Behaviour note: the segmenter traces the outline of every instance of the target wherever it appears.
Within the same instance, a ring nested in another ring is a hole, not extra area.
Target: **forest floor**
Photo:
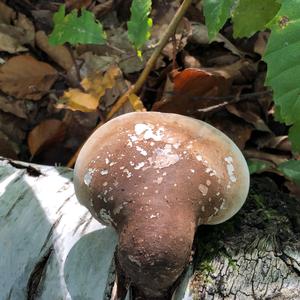
[[[143,59],[139,58],[127,39],[126,22],[129,17],[130,0],[47,1],[43,0],[0,0],[0,156],[43,164],[54,165],[71,166],[75,153],[98,125],[102,123],[118,98],[122,95],[135,83],[161,36],[177,10],[180,1],[153,1],[153,28],[151,38],[143,50]],[[233,39],[231,23],[229,21],[213,41],[209,41],[200,2],[195,1],[180,24],[176,33],[163,50],[154,68],[147,79],[139,95],[145,109],[164,112],[177,113],[203,120],[220,129],[232,139],[243,152],[249,163],[251,172],[256,173],[264,172],[276,182],[281,190],[287,191],[296,196],[300,195],[299,187],[286,179],[275,167],[292,158],[291,145],[287,137],[288,127],[276,121],[271,90],[264,86],[267,68],[261,57],[265,50],[269,32],[260,32],[247,39]],[[102,23],[107,34],[107,45],[49,46],[48,37],[53,28],[53,15],[61,4],[66,4],[67,11],[84,6],[93,13]],[[93,86],[98,85],[106,79],[109,75],[112,88],[104,89],[103,94],[98,100],[96,109],[90,107],[89,92],[84,90],[84,81]],[[116,114],[121,114],[138,109],[128,101]]]

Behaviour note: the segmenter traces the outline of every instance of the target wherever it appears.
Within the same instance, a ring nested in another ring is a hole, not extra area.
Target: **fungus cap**
[[[102,223],[116,227],[118,223],[124,223],[134,208],[134,203],[140,209],[150,201],[162,196],[171,206],[177,203],[184,206],[188,202],[194,214],[198,224],[218,224],[232,217],[242,206],[247,196],[249,187],[249,171],[245,160],[240,150],[227,136],[207,123],[188,117],[176,114],[153,112],[135,112],[123,115],[108,122],[95,131],[85,144],[81,150],[76,163],[74,180],[76,194],[80,202],[87,207],[96,218]]]

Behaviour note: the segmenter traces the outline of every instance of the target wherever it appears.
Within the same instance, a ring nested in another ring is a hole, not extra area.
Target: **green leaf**
[[[285,176],[299,185],[300,185],[300,161],[298,160],[290,160],[288,161],[283,163],[278,166],[278,170],[282,172]]]
[[[220,1],[212,0],[204,0],[203,5],[204,14],[205,18],[205,22],[208,29],[208,36],[211,41],[217,34],[223,26],[228,18],[229,18],[231,13],[231,9],[235,1],[236,0],[218,0]]]
[[[292,144],[292,150],[295,152],[300,153],[300,122],[296,122],[289,130],[289,138]]]
[[[236,38],[249,37],[258,31],[265,29],[268,23],[274,18],[280,7],[280,4],[275,0],[240,0],[235,10],[234,10],[232,19],[233,25],[233,36]]]
[[[69,14],[65,15],[65,6],[61,5],[57,13],[55,13],[53,18],[54,24],[54,28],[52,32],[49,37],[49,43],[53,45],[58,45],[63,44],[67,42],[73,45],[80,44],[104,44],[105,42],[106,36],[101,23],[96,20],[94,14],[86,10],[82,10],[80,16],[78,16],[78,11],[76,10],[71,11]]]
[[[128,37],[130,41],[134,46],[141,57],[140,49],[150,37],[150,30],[152,26],[152,19],[148,17],[151,11],[152,0],[133,0],[131,7],[131,16],[130,20],[127,24],[128,28]]]
[[[300,120],[300,86],[299,82],[300,74],[300,0],[290,0],[288,1],[282,1],[282,5],[276,16],[271,29],[271,33],[265,54],[263,58],[268,65],[266,84],[272,87],[276,108],[280,113],[280,119],[288,125],[299,124],[292,127],[290,131],[290,136],[294,149],[300,150],[299,140]]]
[[[259,173],[263,172],[273,167],[273,165],[271,162],[257,159],[248,159],[247,162],[250,174]]]

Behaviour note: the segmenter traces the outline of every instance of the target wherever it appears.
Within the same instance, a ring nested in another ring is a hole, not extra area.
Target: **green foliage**
[[[259,173],[260,173],[267,170],[268,169],[272,168],[273,164],[267,161],[256,159],[248,159],[247,162],[250,174]]]
[[[271,27],[272,31],[268,44],[266,52],[263,59],[268,65],[266,84],[272,87],[274,94],[274,100],[278,109],[277,114],[280,114],[279,119],[283,121],[288,125],[295,125],[291,128],[289,136],[293,144],[293,149],[300,153],[300,130],[300,87],[299,83],[300,73],[300,0],[291,0],[289,1],[283,1],[281,8],[277,14]]]
[[[278,166],[278,170],[282,172],[285,176],[293,181],[299,185],[300,185],[300,161],[298,160],[290,160],[288,161],[283,163]]]
[[[131,7],[131,16],[130,20],[127,24],[128,28],[128,37],[131,43],[133,44],[137,51],[139,56],[141,56],[141,48],[144,44],[150,37],[150,29],[152,26],[152,19],[148,17],[151,11],[152,0],[133,0]]]
[[[233,34],[235,38],[248,37],[252,35],[256,32],[265,29],[267,24],[272,20],[280,8],[280,4],[275,1],[277,0],[240,0],[236,8],[233,13],[232,19],[233,25]]]
[[[86,10],[81,10],[81,14],[82,15],[78,16],[78,11],[74,10],[65,16],[65,6],[61,5],[57,13],[55,13],[53,18],[54,24],[54,28],[53,32],[49,35],[49,43],[53,45],[63,44],[67,42],[73,45],[78,44],[104,44],[106,36],[101,23],[96,20],[94,14]]]
[[[231,13],[231,9],[234,3],[234,0],[218,0],[220,1],[212,0],[204,0],[203,2],[203,6],[205,18],[205,20],[208,30],[208,35],[210,40],[212,40],[223,26],[228,18],[230,17]]]

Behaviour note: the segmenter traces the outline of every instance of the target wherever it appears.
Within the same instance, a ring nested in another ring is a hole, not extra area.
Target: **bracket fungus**
[[[134,112],[115,118],[96,130],[83,147],[76,162],[74,179],[76,195],[81,203],[89,209],[93,216],[103,224],[113,226],[117,231],[119,238],[116,256],[119,265],[133,287],[146,299],[165,299],[171,287],[183,272],[190,258],[192,245],[197,226],[201,224],[217,224],[225,221],[234,215],[242,206],[247,196],[249,187],[249,174],[247,165],[241,152],[235,144],[221,132],[204,122],[188,117],[174,114],[154,112]]]

